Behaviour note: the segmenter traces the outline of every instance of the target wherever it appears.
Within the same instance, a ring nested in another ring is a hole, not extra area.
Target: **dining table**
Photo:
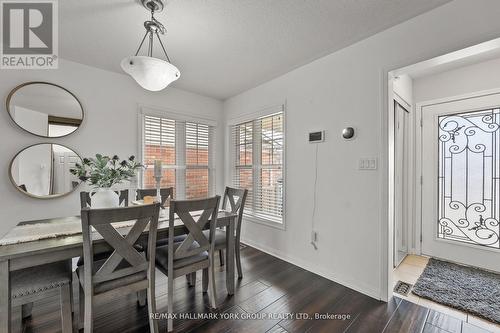
[[[81,229],[81,220],[79,216],[65,217],[21,222],[2,238],[0,240],[0,333],[10,333],[11,326],[10,279],[11,272],[39,265],[47,264],[83,256],[83,241]],[[238,215],[229,211],[221,210],[218,214],[216,227],[226,227],[226,287],[228,295],[233,295],[235,287],[235,239],[230,236],[235,234],[235,223]],[[168,239],[169,226],[168,207],[160,215],[157,234],[157,239]],[[112,249],[96,231],[94,238],[94,253],[104,253]],[[178,217],[174,222],[174,236],[188,233],[187,229]],[[114,226],[118,232],[124,236],[128,233],[133,224],[125,224]],[[147,240],[147,228],[140,237],[138,241]],[[208,229],[212,221],[206,225]]]

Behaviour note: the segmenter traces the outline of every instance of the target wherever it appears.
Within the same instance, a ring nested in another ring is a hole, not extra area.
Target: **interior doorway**
[[[477,280],[474,276],[500,273],[500,79],[497,74],[500,67],[500,38],[390,72],[389,77],[388,133],[389,139],[389,240],[388,290],[394,291],[394,295],[447,314],[491,331],[500,330],[500,326],[490,319],[482,322],[479,317],[488,318],[480,311],[491,306],[491,302],[498,303],[498,299],[479,295],[490,287],[480,283],[469,283]],[[453,278],[443,281],[446,276],[453,272]],[[405,282],[407,286],[400,288],[398,282]],[[440,273],[430,278],[437,268]],[[402,290],[408,292],[403,295],[397,293]],[[473,286],[478,293],[471,292]],[[419,279],[423,273],[427,277]],[[466,303],[467,308],[459,308]],[[433,286],[440,286],[436,291]]]

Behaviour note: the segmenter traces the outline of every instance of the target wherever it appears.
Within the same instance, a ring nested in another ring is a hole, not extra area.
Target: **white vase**
[[[112,190],[108,188],[98,188],[95,193],[91,197],[91,208],[110,208],[119,207],[119,195]]]

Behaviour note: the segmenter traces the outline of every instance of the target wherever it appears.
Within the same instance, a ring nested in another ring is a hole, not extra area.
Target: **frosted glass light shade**
[[[171,83],[180,77],[180,71],[175,66],[168,62],[157,58],[146,56],[130,56],[132,57],[127,57],[122,60],[121,65],[122,69],[133,78],[141,86],[146,90],[155,91],[159,91],[167,87]]]

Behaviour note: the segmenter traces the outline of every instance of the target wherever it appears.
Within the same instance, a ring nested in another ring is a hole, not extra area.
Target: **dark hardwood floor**
[[[257,250],[247,246],[242,251],[243,280],[237,280],[236,293],[231,298],[226,295],[224,275],[221,268],[217,276],[218,298],[219,309],[214,312],[209,311],[207,295],[201,292],[201,273],[197,278],[197,284],[193,287],[188,287],[185,278],[178,278],[175,282],[175,312],[194,315],[201,313],[209,313],[234,319],[178,318],[174,319],[174,328],[176,332],[249,332],[253,333],[264,332],[280,333],[287,332],[401,332],[448,333],[487,332],[454,318],[394,297],[387,303],[377,301],[360,293]],[[128,295],[97,307],[94,332],[149,332],[147,307],[137,308],[135,295]],[[60,332],[60,324],[58,296],[54,296],[34,304],[32,317],[23,322],[24,332]],[[159,313],[166,311],[166,278],[158,271],[157,278],[157,301]],[[344,315],[342,319],[315,318],[315,313]],[[160,332],[165,332],[166,320],[160,320]],[[301,314],[301,318],[286,317],[288,313]]]

